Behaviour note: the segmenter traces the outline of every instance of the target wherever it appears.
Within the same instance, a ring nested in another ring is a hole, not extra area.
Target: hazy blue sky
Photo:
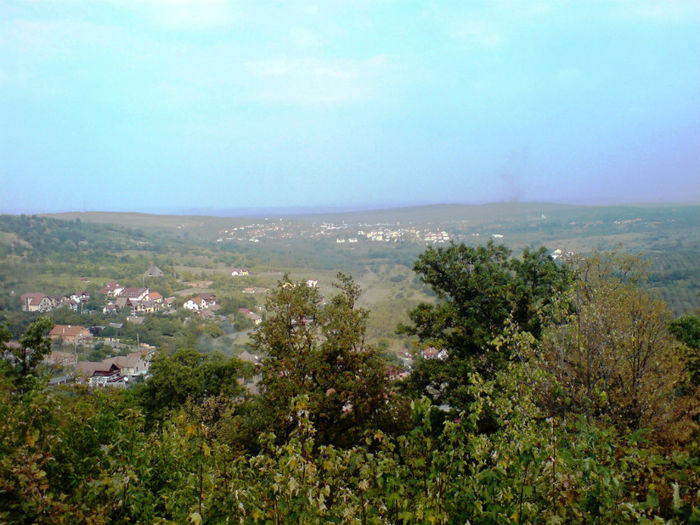
[[[656,201],[700,201],[700,0],[418,2],[403,0],[300,1],[154,0],[1,0],[0,5],[0,211],[109,210],[165,211],[186,209],[334,205],[338,206],[511,200],[592,203]]]

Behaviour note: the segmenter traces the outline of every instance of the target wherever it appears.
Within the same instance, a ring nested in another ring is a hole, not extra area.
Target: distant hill
[[[428,243],[426,232],[444,232],[447,239],[472,245],[482,244],[492,239],[509,247],[517,254],[525,247],[558,249],[585,254],[595,250],[619,250],[642,255],[651,263],[650,287],[662,295],[677,314],[700,308],[700,204],[651,204],[607,206],[579,206],[545,203],[495,203],[480,205],[448,204],[354,211],[234,217],[103,212],[78,212],[35,215],[0,215],[0,257],[10,261],[39,261],[81,264],[82,274],[89,274],[86,264],[103,265],[116,256],[140,277],[156,255],[164,257],[177,253],[178,262],[188,253],[188,264],[201,272],[207,264],[266,265],[277,270],[382,271],[382,265],[400,264],[408,268]],[[380,242],[362,233],[373,231],[387,232],[384,241],[401,238],[401,242]],[[20,266],[12,272],[3,271],[8,279],[26,269]],[[0,289],[2,284],[3,269],[0,264]]]
[[[700,204],[654,204],[599,206],[581,206],[547,203],[527,203],[511,202],[477,205],[455,204],[443,204],[345,212],[329,212],[294,214],[268,214],[268,220],[283,218],[300,223],[328,222],[354,224],[437,224],[460,222],[467,226],[489,225],[500,226],[532,226],[544,221],[564,226],[583,222],[598,221],[610,223],[641,218],[647,221],[673,219],[697,224],[700,219]],[[235,216],[229,217],[197,215],[164,215],[137,213],[99,212],[69,212],[42,215],[48,217],[66,220],[79,219],[86,222],[118,225],[128,228],[136,228],[150,233],[171,234],[181,238],[200,239],[212,239],[220,230],[264,220],[259,216]]]
[[[165,215],[125,212],[64,212],[66,213],[43,214],[41,216],[63,220],[73,220],[78,219],[83,222],[115,225],[133,229],[139,229],[149,233],[177,235],[179,237],[189,237],[193,239],[204,238],[209,239],[220,229],[238,224],[244,224],[250,220],[243,218],[230,218],[184,215]]]

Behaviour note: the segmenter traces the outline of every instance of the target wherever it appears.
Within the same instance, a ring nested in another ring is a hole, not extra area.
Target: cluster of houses
[[[100,362],[78,361],[77,352],[55,350],[44,357],[43,364],[63,375],[53,375],[48,384],[55,385],[70,383],[86,384],[99,387],[114,386],[126,386],[137,377],[148,375],[150,364],[155,352],[155,347],[141,343],[135,350],[125,355],[108,358]],[[76,343],[92,342],[93,334],[85,327],[74,325],[55,325],[48,335],[51,340],[63,343]],[[4,353],[0,353],[0,358],[12,362],[16,362],[18,358],[9,349],[22,349],[20,343],[13,341],[6,343],[7,349]],[[29,354],[33,350],[24,350]]]
[[[133,315],[144,313],[153,313],[168,309],[172,306],[175,301],[175,297],[165,298],[157,291],[150,291],[149,288],[141,287],[123,287],[115,282],[109,282],[99,291],[110,298],[103,309],[103,314],[110,314],[123,312],[127,312]]]
[[[445,231],[435,231],[423,230],[415,228],[400,228],[396,229],[387,227],[381,227],[368,231],[361,230],[357,232],[358,236],[365,237],[370,241],[381,242],[419,241],[436,244],[447,243],[452,239],[449,233]]]
[[[89,292],[84,291],[72,293],[68,296],[50,295],[39,292],[22,294],[20,298],[22,311],[29,312],[49,312],[57,308],[65,306],[70,308],[75,311],[80,311],[82,306],[90,300]]]
[[[165,298],[156,291],[151,291],[147,288],[127,288],[116,282],[107,282],[99,292],[107,296],[109,300],[103,309],[104,314],[115,313],[124,311],[133,314],[156,312],[170,307],[175,301],[175,297]],[[86,291],[79,291],[66,296],[46,294],[42,292],[24,293],[20,298],[22,311],[45,313],[61,307],[68,307],[77,312],[82,312],[84,305],[90,301],[90,294]],[[151,266],[144,274],[144,278],[164,276],[164,272],[155,266]],[[80,280],[87,281],[86,277]]]
[[[437,232],[426,232],[424,235],[424,241],[430,243],[435,243],[439,244],[446,243],[450,241],[450,236],[447,232],[443,231]]]
[[[86,384],[93,387],[124,387],[140,376],[147,377],[151,360],[155,352],[155,348],[148,345],[140,345],[139,349],[124,356],[115,356],[98,362],[86,361],[78,361],[76,352],[53,351],[43,360],[46,365],[63,369],[64,375],[56,376],[49,382],[53,385],[67,383]],[[87,328],[75,325],[55,325],[49,334],[50,339],[66,343],[75,343],[92,342],[93,335]],[[393,381],[399,381],[407,378],[413,366],[414,356],[404,351],[400,356],[403,367],[389,366],[386,371],[387,377]],[[418,353],[422,359],[445,361],[448,357],[448,352],[445,348],[425,347]],[[262,322],[262,316],[246,308],[240,308],[239,311],[257,325]],[[244,352],[239,358],[258,365],[262,362],[262,357]]]
[[[50,366],[63,368],[67,373],[61,376],[55,376],[49,384],[78,383],[98,387],[125,387],[138,376],[147,376],[154,349],[149,347],[121,356],[112,357],[99,362],[78,361],[75,353],[56,351],[52,352],[45,357],[44,363]]]

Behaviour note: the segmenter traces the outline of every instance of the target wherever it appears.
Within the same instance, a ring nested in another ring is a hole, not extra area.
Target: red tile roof
[[[26,293],[21,296],[21,300],[24,305],[39,305],[44,297],[47,297],[46,294],[40,293]]]
[[[89,336],[90,332],[85,328],[81,326],[73,325],[55,325],[49,333],[49,337],[68,337]]]

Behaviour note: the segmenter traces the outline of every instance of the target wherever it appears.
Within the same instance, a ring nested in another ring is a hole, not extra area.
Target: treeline
[[[39,320],[29,326],[16,344],[9,344],[9,331],[0,330],[5,356],[0,380],[0,520],[10,523],[467,523],[700,523],[700,318],[690,315],[673,321],[664,303],[646,293],[638,258],[601,253],[563,266],[552,261],[543,250],[527,250],[517,259],[504,247],[491,244],[479,247],[452,246],[424,251],[413,266],[417,275],[436,295],[437,301],[415,307],[399,330],[414,337],[418,356],[410,377],[395,382],[382,354],[366,342],[367,311],[357,305],[360,290],[349,276],[338,274],[336,295],[323,298],[317,289],[284,277],[267,301],[267,317],[253,336],[253,349],[266,357],[259,366],[215,354],[203,355],[187,340],[156,355],[149,380],[126,391],[93,391],[79,387],[47,388],[39,373],[50,320]],[[255,376],[259,394],[247,388]]]
[[[108,250],[113,251],[142,248],[147,245],[151,249],[158,249],[160,245],[142,231],[103,224],[83,222],[78,219],[68,221],[32,215],[0,215],[0,231],[15,234],[18,241],[6,244],[4,249],[15,255],[25,255],[31,253],[36,256],[67,252]]]
[[[661,296],[667,303],[672,311],[678,315],[700,309],[700,254],[692,251],[672,250],[664,253],[650,253],[647,257],[651,264],[649,271],[649,287]]]

